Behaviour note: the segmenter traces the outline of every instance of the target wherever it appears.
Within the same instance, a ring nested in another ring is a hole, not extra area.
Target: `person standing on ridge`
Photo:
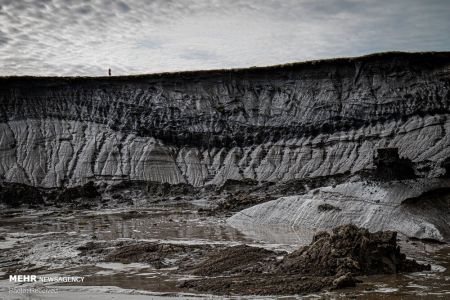
[[[111,69],[109,67],[108,72],[109,76],[111,76]]]

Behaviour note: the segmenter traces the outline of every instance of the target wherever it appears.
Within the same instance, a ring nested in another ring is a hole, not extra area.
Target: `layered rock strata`
[[[436,176],[442,173],[440,163],[450,156],[450,52],[437,53],[386,53],[357,58],[329,60],[262,68],[192,72],[125,77],[93,78],[49,78],[13,77],[0,79],[0,177],[5,181],[47,187],[80,185],[89,181],[146,180],[202,186],[209,184],[219,185],[228,180],[283,181],[358,171],[372,165],[372,154],[375,148],[397,147],[400,155],[426,167],[425,176]]]

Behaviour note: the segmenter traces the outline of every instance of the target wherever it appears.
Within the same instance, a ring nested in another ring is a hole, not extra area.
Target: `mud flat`
[[[0,258],[0,294],[4,297],[8,296],[8,274],[18,273],[48,275],[54,274],[86,276],[83,286],[51,285],[59,289],[60,295],[69,298],[91,297],[101,299],[107,293],[119,299],[127,299],[131,295],[137,299],[165,297],[204,297],[211,298],[213,294],[228,298],[253,298],[257,295],[266,295],[269,299],[277,295],[296,297],[303,293],[306,297],[329,296],[346,298],[357,295],[368,297],[387,294],[412,299],[418,294],[428,297],[437,294],[445,297],[450,289],[448,281],[450,260],[446,246],[404,239],[392,233],[374,234],[352,227],[342,231],[323,233],[311,232],[302,236],[286,228],[283,235],[259,235],[248,236],[227,225],[221,216],[207,216],[197,213],[199,206],[180,202],[144,209],[133,208],[98,211],[85,210],[69,212],[57,210],[45,212],[37,210],[2,212],[0,227],[2,236]],[[398,252],[397,239],[409,257],[426,260],[417,265]],[[411,264],[422,272],[404,273]],[[379,266],[386,266],[383,270],[374,269],[369,260]],[[381,249],[379,253],[371,254],[372,249]],[[355,285],[356,287],[340,289],[335,288]],[[385,258],[379,264],[378,254]],[[57,299],[47,295],[42,299]],[[431,270],[424,266],[431,264]]]
[[[334,229],[332,233],[322,232],[315,235],[311,244],[300,248],[295,251],[280,258],[274,252],[246,246],[231,247],[213,254],[194,268],[190,273],[215,276],[207,279],[185,281],[182,286],[202,291],[223,294],[242,294],[271,295],[304,294],[356,286],[360,281],[355,277],[359,275],[390,274],[431,270],[431,266],[420,264],[413,260],[406,259],[405,255],[401,253],[396,241],[396,234],[392,232],[384,232],[370,233],[364,229],[360,229],[353,225],[346,225]]]

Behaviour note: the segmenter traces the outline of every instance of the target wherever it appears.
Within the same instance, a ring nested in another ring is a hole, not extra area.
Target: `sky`
[[[109,67],[114,75],[168,72],[174,71],[262,66],[325,58],[357,56],[380,51],[450,51],[450,0],[110,0],[0,0],[0,76],[13,75],[60,76],[105,76]]]

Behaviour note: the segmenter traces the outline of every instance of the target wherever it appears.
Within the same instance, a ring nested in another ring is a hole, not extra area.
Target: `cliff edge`
[[[220,185],[228,179],[238,180],[249,179],[275,182],[360,171],[373,164],[372,154],[376,148],[399,148],[399,155],[425,167],[424,175],[432,177],[443,172],[439,165],[450,156],[450,52],[410,53],[393,52],[360,57],[308,62],[261,68],[174,73],[121,77],[84,78],[34,77],[0,77],[0,178],[4,181],[47,187],[80,185],[89,181],[146,180],[173,183],[187,183],[197,187],[212,184]]]

